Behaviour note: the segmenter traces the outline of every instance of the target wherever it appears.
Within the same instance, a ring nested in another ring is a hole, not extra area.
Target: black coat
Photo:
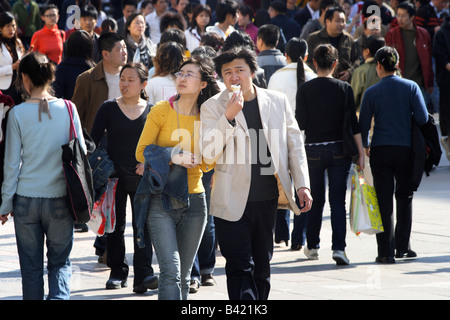
[[[77,57],[67,57],[59,64],[56,70],[55,75],[55,79],[52,85],[55,92],[55,97],[71,100],[73,95],[75,85],[77,77],[82,73],[87,70],[88,70],[94,66],[87,63],[84,59]]]

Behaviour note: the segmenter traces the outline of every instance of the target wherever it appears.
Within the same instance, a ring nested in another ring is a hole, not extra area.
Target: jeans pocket
[[[20,196],[16,194],[14,197],[13,204],[14,216],[19,217],[24,217],[28,215],[29,210],[32,199],[32,198]]]
[[[71,216],[70,212],[69,211],[66,197],[63,197],[59,198],[54,198],[50,199],[51,203],[50,205],[52,217],[54,219],[66,219]]]
[[[308,166],[310,168],[318,168],[320,165],[321,160],[321,156],[320,152],[313,151],[307,150],[307,154]]]

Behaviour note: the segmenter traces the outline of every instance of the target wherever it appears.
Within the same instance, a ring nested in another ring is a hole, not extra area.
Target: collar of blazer
[[[258,103],[262,125],[265,131],[269,122],[270,116],[270,112],[272,108],[272,102],[270,98],[265,89],[260,88],[252,84],[256,92],[256,96]],[[246,122],[245,117],[241,110],[236,116],[235,121],[243,128],[245,132],[248,132],[248,127]],[[221,94],[219,98],[225,110],[229,100],[229,92],[226,88]]]

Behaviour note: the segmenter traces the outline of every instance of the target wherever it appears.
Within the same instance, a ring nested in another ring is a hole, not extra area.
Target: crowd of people
[[[363,172],[376,189],[384,231],[376,235],[378,247],[376,263],[395,263],[395,259],[417,256],[410,246],[413,190],[410,183],[412,154],[411,131],[413,120],[420,126],[429,121],[429,114],[439,113],[442,148],[450,161],[450,21],[448,0],[364,0],[285,0],[263,1],[229,0],[110,0],[105,12],[100,0],[67,0],[39,2],[32,0],[2,1],[0,10],[1,170],[2,194],[0,216],[3,225],[13,215],[21,270],[24,299],[44,299],[43,241],[47,238],[49,299],[70,299],[71,253],[75,230],[88,231],[87,225],[74,225],[66,203],[66,187],[61,164],[61,146],[69,141],[70,121],[67,104],[74,104],[73,123],[85,152],[90,138],[97,148],[104,148],[113,163],[118,182],[115,195],[116,223],[114,231],[94,240],[95,255],[112,270],[105,289],[126,288],[129,271],[124,238],[127,214],[132,214],[133,238],[133,291],[140,294],[157,289],[159,300],[185,299],[203,286],[214,286],[215,255],[218,249],[226,260],[227,287],[230,300],[268,299],[270,290],[270,263],[275,243],[284,243],[294,251],[304,250],[307,259],[319,259],[321,226],[327,192],[331,211],[332,257],[339,266],[351,264],[346,252],[346,195],[351,166]],[[155,275],[151,261],[156,253],[160,274]],[[127,212],[127,200],[132,210]]]

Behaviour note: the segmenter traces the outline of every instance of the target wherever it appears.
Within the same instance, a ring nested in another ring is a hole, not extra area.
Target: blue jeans
[[[190,206],[186,211],[172,212],[167,212],[162,209],[161,197],[158,195],[151,196],[147,219],[152,242],[156,253],[160,269],[158,299],[163,300],[187,300],[190,283],[191,270],[205,227],[207,214],[205,193],[199,194],[189,194]]]
[[[320,246],[320,233],[322,222],[323,211],[325,203],[326,185],[326,173],[328,178],[329,198],[331,213],[332,239],[332,250],[344,250],[346,246],[346,208],[345,201],[347,186],[347,181],[351,164],[351,158],[343,155],[343,148],[341,142],[324,145],[308,145],[305,147],[307,155],[311,187],[311,193],[314,200],[311,209],[308,213],[307,226],[306,232],[307,236],[307,245],[309,249],[318,249]]]
[[[191,279],[200,281],[201,275],[205,275],[213,273],[216,261],[216,256],[215,252],[216,248],[216,243],[215,230],[214,217],[208,214],[205,229],[194,263],[191,273]],[[207,208],[209,213],[209,208],[211,189],[210,184],[212,175],[214,171],[211,171],[203,174],[202,180],[205,190]]]
[[[16,195],[14,199],[14,222],[22,279],[23,300],[42,300],[44,296],[44,238],[46,238],[48,265],[47,263],[49,292],[47,299],[57,299],[66,300],[70,299],[71,267],[71,262],[69,257],[73,243],[73,221],[67,206],[66,197],[56,198],[33,198]]]

